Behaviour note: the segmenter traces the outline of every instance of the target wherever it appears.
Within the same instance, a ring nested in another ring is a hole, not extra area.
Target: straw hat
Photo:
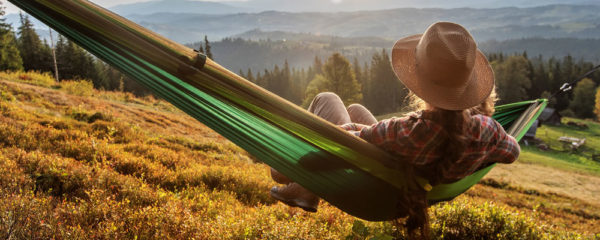
[[[461,110],[476,106],[484,101],[490,94],[494,85],[494,76],[491,67],[483,53],[477,49],[477,45],[469,32],[463,27],[457,24],[448,22],[440,22],[432,24],[423,34],[415,35],[400,39],[395,44],[392,51],[392,66],[396,75],[408,89],[428,103],[436,107],[449,110]]]

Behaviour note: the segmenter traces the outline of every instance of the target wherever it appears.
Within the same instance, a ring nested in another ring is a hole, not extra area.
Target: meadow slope
[[[0,74],[0,239],[303,239],[402,239],[404,235],[392,223],[365,222],[348,215],[325,203],[321,205],[318,213],[310,214],[278,203],[269,197],[268,191],[273,184],[267,166],[255,160],[244,151],[211,130],[164,102],[150,97],[136,98],[130,94],[105,92],[96,90],[80,91],[88,85],[41,84],[21,75]],[[451,202],[431,207],[433,239],[600,239],[600,203],[572,192],[564,193],[521,183],[531,181],[502,173],[513,169],[499,167],[499,172],[494,173],[471,190]],[[521,163],[512,166],[521,169],[547,167]],[[598,176],[585,175],[597,184]]]

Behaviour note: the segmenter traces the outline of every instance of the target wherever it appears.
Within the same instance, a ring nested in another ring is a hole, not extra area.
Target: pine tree
[[[26,71],[33,70],[38,70],[46,72],[52,71],[51,58],[51,51],[49,47],[43,44],[35,30],[33,24],[27,15],[20,14],[20,19],[21,25],[18,30],[19,37],[17,41],[20,54],[23,61],[23,67]]]
[[[370,109],[375,114],[379,114],[390,113],[399,111],[407,94],[407,90],[396,77],[391,66],[389,56],[384,48],[381,53],[375,53],[372,58],[370,70],[370,78],[367,89],[366,94],[368,93],[365,103],[366,107]]]
[[[569,107],[575,114],[576,117],[581,118],[594,118],[594,106],[596,91],[596,85],[590,78],[586,78],[577,83],[577,84],[573,90],[574,99],[570,102]]]
[[[87,51],[77,45],[73,42],[68,40],[61,36],[60,35],[56,47],[57,63],[62,79],[89,79],[94,82],[94,86],[99,87],[103,85],[100,80],[98,68],[96,67],[95,60]]]
[[[554,92],[560,88],[564,83],[569,81],[567,72],[566,74],[564,69],[572,69],[569,67],[562,67],[565,63],[566,57],[562,62],[553,58],[550,58],[549,63],[549,74],[550,78],[549,91]],[[559,111],[566,110],[564,109],[568,108],[571,92],[564,94],[560,94],[556,96],[556,103],[552,107]],[[569,63],[566,64],[569,65]]]
[[[356,79],[350,65],[349,61],[339,53],[334,53],[322,67],[323,73],[322,75],[316,75],[307,88],[304,103],[305,106],[307,102],[311,101],[314,96],[320,92],[330,91],[336,93],[344,102],[348,104],[361,102],[362,100],[361,86]]]
[[[291,78],[291,72],[287,58],[284,62],[284,66],[282,70],[279,78],[281,83],[282,89],[282,94],[281,96],[288,100],[293,101],[295,100],[293,98],[292,100],[293,94],[293,89],[295,86]]]
[[[314,75],[321,74],[323,73],[323,65],[320,57],[319,56],[315,56],[312,68],[314,72]],[[313,78],[314,76],[311,76],[311,80]]]
[[[323,73],[324,77],[331,81],[331,88],[330,90],[339,95],[342,100],[348,104],[361,102],[362,100],[361,86],[356,79],[352,71],[351,66],[348,60],[339,53],[336,53],[331,56],[323,66]]]
[[[353,71],[357,80],[361,85],[364,89],[365,82],[363,77],[363,73],[361,69],[361,67],[357,58],[355,57],[353,61],[353,66],[352,64]]]
[[[594,112],[596,115],[596,119],[600,121],[600,86],[597,90],[596,88],[595,105]]]
[[[260,70],[258,73],[257,71],[255,83],[260,86],[263,87],[264,87],[263,83],[264,83],[263,77],[261,75]]]
[[[528,96],[531,98],[536,98],[540,97],[542,93],[546,90],[549,80],[548,73],[546,70],[545,64],[543,60],[541,55],[534,59],[529,61],[529,64],[534,66],[528,68],[533,69],[533,73],[529,75],[532,83],[532,85],[528,92]]]
[[[15,36],[12,30],[12,26],[6,22],[6,21],[3,17],[5,14],[4,7],[0,1],[0,71],[9,70],[15,71],[16,70],[23,70],[23,65],[22,60],[20,55]]]
[[[214,60],[212,52],[212,46],[211,48],[210,43],[206,35],[205,36],[204,40],[205,44],[205,48],[206,56],[209,58]]]
[[[529,74],[527,64],[527,60],[522,56],[511,56],[506,58],[504,62],[500,62],[496,61],[491,63],[494,70],[496,78],[497,91],[500,97],[500,102],[505,103],[516,102],[526,100],[530,97],[527,94],[529,88],[531,88],[531,80],[528,78]]]
[[[305,90],[307,83],[308,85],[304,69],[299,70],[295,68],[292,68],[291,72],[290,81],[291,82],[290,101],[291,101],[297,104],[301,104],[304,98]]]
[[[367,62],[365,62],[362,69],[363,71],[364,72],[360,75],[363,77],[363,82],[360,84],[368,84],[368,83],[370,80],[370,70],[368,65]],[[363,89],[365,88],[364,86]]]
[[[247,73],[245,75],[247,80],[249,80],[251,82],[255,83],[256,81],[256,79],[255,79],[251,69],[249,68],[248,67]]]

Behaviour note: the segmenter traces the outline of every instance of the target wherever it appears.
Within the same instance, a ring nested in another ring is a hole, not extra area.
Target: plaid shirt
[[[431,166],[442,157],[446,145],[447,135],[442,126],[428,119],[422,118],[422,112],[413,112],[404,117],[387,119],[370,126],[353,123],[342,125],[342,128],[387,151],[397,157],[414,165],[419,169],[426,171],[427,166]],[[500,124],[492,118],[481,115],[474,115],[471,120],[471,124],[466,133],[468,143],[465,150],[460,155],[460,159],[443,173],[443,182],[451,182],[466,177],[482,167],[495,162],[504,163],[511,163],[516,160],[520,152],[520,148],[517,142],[513,137],[508,135]]]

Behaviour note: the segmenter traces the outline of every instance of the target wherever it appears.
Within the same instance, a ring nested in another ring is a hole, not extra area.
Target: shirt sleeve
[[[373,125],[362,128],[358,134],[358,136],[367,141],[387,151],[400,154],[406,146],[405,146],[396,138],[408,136],[410,132],[410,128],[406,127],[409,125],[407,121],[409,117],[404,117],[402,118],[394,118],[383,120]]]
[[[359,131],[358,136],[371,143],[378,146],[388,138],[392,136],[389,136],[391,132],[387,132],[388,129],[390,125],[390,123],[389,118],[388,120],[384,120],[377,123],[371,126],[367,126],[355,131]]]
[[[490,162],[507,163],[511,163],[517,160],[519,156],[521,150],[519,145],[515,138],[507,134],[500,124],[494,120],[493,120],[496,126],[497,140],[495,147],[492,150],[488,155],[488,161]]]

